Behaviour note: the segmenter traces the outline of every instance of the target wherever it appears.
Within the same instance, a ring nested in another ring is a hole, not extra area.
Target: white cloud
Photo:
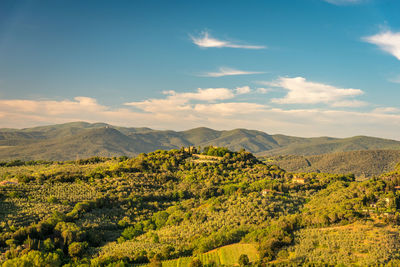
[[[205,89],[199,88],[198,87],[197,92],[193,93],[189,92],[181,93],[177,93],[174,91],[169,91],[170,98],[171,98],[188,101],[186,100],[194,100],[209,101],[220,100],[229,99],[234,97],[234,94],[232,90],[225,88],[209,88]]]
[[[389,81],[393,83],[400,83],[400,75],[397,75],[397,76],[390,78]]]
[[[222,67],[220,67],[218,72],[209,72],[199,76],[208,77],[219,77],[228,76],[243,75],[262,74],[266,72],[247,71],[244,71],[230,68]]]
[[[111,121],[118,124],[122,124],[130,117],[135,114],[137,124],[143,125],[150,117],[146,114],[137,114],[126,108],[113,108],[99,104],[95,99],[88,97],[76,97],[72,100],[24,100],[18,99],[4,100],[0,100],[0,127],[26,127],[54,123],[62,123],[72,121],[87,121],[91,122],[104,121]]]
[[[124,103],[128,106],[133,106],[147,112],[166,112],[170,110],[180,109],[181,110],[186,110],[191,107],[190,104],[191,101],[199,101],[214,102],[220,100],[225,100],[234,98],[236,95],[243,94],[250,92],[250,88],[247,86],[239,87],[233,90],[226,88],[210,88],[204,89],[198,88],[196,93],[195,91],[194,93],[190,92],[178,93],[174,91],[168,91],[162,92],[168,96],[164,99],[150,99],[138,102],[134,102]]]
[[[359,4],[366,1],[361,0],[323,0],[326,2],[337,5],[348,5]]]
[[[399,108],[391,107],[378,107],[380,108],[376,108],[372,111],[375,113],[384,114],[400,114],[400,110]]]
[[[266,46],[254,45],[250,45],[234,43],[230,41],[225,41],[216,39],[212,37],[211,36],[207,31],[203,31],[198,37],[191,36],[193,43],[200,47],[205,48],[212,48],[212,47],[217,48],[221,48],[225,47],[230,48],[254,49],[263,49],[267,48]]]
[[[271,100],[273,103],[284,104],[317,104],[322,103],[334,106],[347,106],[348,102],[347,98],[363,94],[363,91],[359,89],[348,88],[344,89],[321,83],[311,82],[302,77],[288,78],[281,77],[276,82],[264,82],[264,84],[274,87],[282,88],[288,90],[287,94],[282,98],[275,98]],[[352,102],[358,106],[360,106],[361,101]]]
[[[63,114],[67,109],[67,112],[79,114],[82,108],[89,111],[99,111],[99,106],[96,100],[92,98],[86,97],[75,97],[74,100],[76,101],[64,100],[61,101],[47,100],[36,101],[32,100],[0,100],[1,105],[0,110],[4,112],[7,110],[14,110],[19,112],[36,113],[36,112],[45,113],[52,115],[56,115]]]
[[[262,94],[266,94],[271,91],[271,89],[265,88],[258,88],[257,87],[256,92]]]
[[[237,116],[243,114],[252,114],[263,110],[267,107],[260,104],[252,103],[234,102],[232,103],[228,103],[206,104],[198,104],[194,106],[194,111],[212,116],[216,114],[220,115],[229,116]]]
[[[363,38],[364,41],[377,45],[380,49],[392,55],[398,59],[399,61],[400,59],[400,32],[393,32],[389,30],[385,30],[375,35]]]
[[[186,105],[189,101],[195,100],[200,101],[210,101],[223,100],[232,98],[236,95],[232,90],[225,88],[210,88],[204,89],[198,88],[196,93],[178,93],[172,90],[162,92],[168,96],[164,99],[150,99],[138,102],[133,102],[125,103],[126,106],[131,106],[136,107],[143,110],[147,112],[151,112],[165,110],[163,111],[178,109],[185,109]]]
[[[245,94],[250,93],[251,90],[249,86],[246,86],[242,87],[237,87],[235,90],[237,94]]]
[[[369,105],[369,103],[363,101],[355,100],[341,100],[343,101],[332,102],[334,103],[330,105],[333,107],[361,107]]]

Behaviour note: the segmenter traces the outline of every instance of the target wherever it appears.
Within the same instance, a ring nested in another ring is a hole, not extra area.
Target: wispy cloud
[[[210,88],[204,89],[198,87],[197,92],[188,92],[178,93],[172,90],[170,91],[165,91],[164,93],[168,97],[161,99],[150,99],[142,101],[136,102],[130,102],[124,104],[126,105],[135,107],[147,112],[166,112],[178,109],[182,110],[186,110],[191,107],[191,102],[193,101],[214,102],[220,100],[226,100],[234,98],[237,95],[244,94],[250,92],[250,88],[247,86],[243,87],[239,87],[233,90],[226,88]]]
[[[334,107],[353,107],[351,108],[357,107],[361,107],[366,106],[370,103],[364,102],[366,101],[352,100],[340,100],[342,101],[337,101],[332,103],[331,106]]]
[[[359,89],[347,88],[340,88],[329,85],[326,84],[308,81],[302,77],[289,78],[281,77],[277,81],[271,82],[263,82],[267,85],[282,88],[289,91],[283,98],[275,98],[271,100],[273,103],[284,104],[317,104],[322,103],[337,107],[350,106],[352,103],[359,107],[362,102],[360,101],[354,101],[350,102],[347,98],[357,96],[363,94],[363,91]]]
[[[375,113],[384,114],[400,114],[400,110],[399,108],[391,107],[378,107],[380,108],[376,108],[372,111]]]
[[[273,90],[266,88],[258,88],[257,87],[256,92],[262,94],[266,94],[271,91]]]
[[[225,47],[230,48],[253,49],[263,49],[267,48],[266,46],[256,45],[241,44],[225,40],[219,40],[215,38],[211,37],[211,36],[207,31],[203,31],[200,35],[201,36],[194,37],[196,36],[191,36],[193,43],[200,47],[205,48],[221,48]]]
[[[200,75],[198,76],[207,77],[219,77],[228,76],[243,75],[262,74],[266,72],[250,71],[244,71],[231,68],[224,67],[220,67],[218,72],[208,72]]]
[[[249,86],[245,86],[241,87],[237,87],[235,90],[236,94],[240,95],[242,94],[246,94],[251,92],[251,90]]]
[[[323,0],[326,2],[336,5],[350,5],[359,4],[363,2],[365,2],[365,0]]]
[[[396,75],[398,76],[395,76],[391,78],[387,79],[391,82],[394,83],[400,83],[400,75]]]
[[[364,41],[377,45],[380,49],[392,55],[398,59],[399,61],[400,59],[400,32],[393,32],[389,30],[386,30],[374,35],[366,37],[363,38]]]

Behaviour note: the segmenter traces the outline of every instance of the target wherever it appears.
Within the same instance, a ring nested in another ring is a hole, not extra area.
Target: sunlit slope
[[[232,266],[239,265],[239,259],[240,255],[244,254],[248,256],[250,262],[257,262],[259,259],[259,257],[257,249],[256,244],[237,243],[235,244],[224,246],[206,253],[200,254],[194,257],[185,257],[172,260],[165,261],[161,262],[163,267],[189,267],[191,262],[195,258],[199,259],[203,265],[215,263],[218,266]]]

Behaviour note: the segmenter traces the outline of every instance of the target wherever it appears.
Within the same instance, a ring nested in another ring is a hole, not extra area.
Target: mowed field
[[[198,255],[195,257],[185,257],[177,259],[165,261],[161,262],[163,267],[185,267],[189,266],[193,258],[197,258],[204,264],[208,264],[214,262],[218,266],[223,265],[227,266],[231,266],[238,265],[238,262],[240,255],[245,254],[249,257],[250,262],[255,262],[259,260],[259,256],[257,248],[255,244],[238,243],[221,247],[217,249]]]

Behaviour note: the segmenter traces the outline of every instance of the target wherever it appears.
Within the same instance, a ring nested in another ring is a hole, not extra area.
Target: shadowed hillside
[[[287,145],[279,148],[270,150],[265,153],[265,155],[318,155],[328,153],[352,151],[363,150],[391,149],[393,150],[400,149],[400,142],[393,140],[379,138],[364,136],[357,136],[353,137],[340,139],[338,138],[321,137],[319,138],[309,138],[300,142],[287,142]]]
[[[367,177],[376,176],[394,169],[395,165],[400,161],[400,151],[396,150],[372,150],[368,151],[357,151],[343,152],[319,155],[308,156],[296,155],[283,156],[267,157],[263,158],[265,162],[275,164],[288,171],[295,172],[311,172],[334,173],[352,173],[359,177]]]
[[[96,156],[119,156],[124,155],[131,156],[160,149],[176,149],[185,146],[223,146],[233,150],[239,150],[243,148],[259,156],[288,155],[315,155],[338,152],[365,150],[393,150],[400,149],[400,141],[362,136],[341,139],[328,137],[305,138],[281,135],[270,135],[261,131],[242,129],[237,129],[226,131],[219,131],[203,127],[193,129],[185,131],[167,131],[153,130],[149,128],[138,128],[118,127],[102,123],[73,122],[64,124],[45,126],[23,129],[0,129],[0,160],[21,159],[27,160],[34,159],[57,160],[66,160]]]
[[[47,159],[58,160],[82,158],[96,155],[105,157],[119,155],[125,155],[132,156],[139,153],[141,151],[138,149],[143,149],[145,145],[151,145],[135,141],[117,130],[110,128],[95,128],[82,131],[76,135],[72,135],[36,142],[31,142],[21,148],[19,146],[0,150],[0,157],[9,158]],[[136,147],[138,150],[134,150]]]

